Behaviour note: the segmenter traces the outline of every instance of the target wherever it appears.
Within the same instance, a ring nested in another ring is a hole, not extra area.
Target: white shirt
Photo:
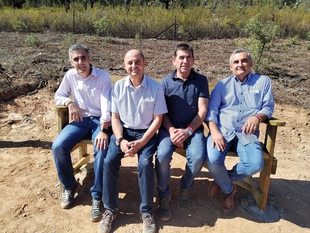
[[[129,75],[120,80],[115,83],[112,92],[112,113],[118,113],[120,117],[122,123],[125,128],[136,129],[148,129],[153,121],[155,115],[159,115],[167,113],[167,109],[162,87],[159,83],[149,77],[144,75],[143,79],[139,87],[135,88],[130,82]]]
[[[92,65],[92,72],[88,77],[84,78],[78,74],[77,69],[71,69],[67,71],[63,79],[63,80],[55,94],[55,101],[57,105],[64,105],[64,103],[71,100],[69,97],[72,94],[75,103],[79,109],[83,117],[89,117],[91,116],[100,117],[100,123],[110,122],[110,102],[111,82],[111,78],[108,72],[104,70],[96,68]]]

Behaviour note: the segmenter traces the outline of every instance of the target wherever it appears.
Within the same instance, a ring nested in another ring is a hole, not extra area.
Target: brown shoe
[[[209,185],[208,190],[208,195],[213,198],[217,193],[221,190],[217,183],[213,180]]]
[[[227,215],[231,213],[234,207],[234,195],[236,190],[236,186],[237,185],[233,184],[233,189],[231,193],[229,194],[224,195],[222,202],[222,206],[223,212],[226,216]]]

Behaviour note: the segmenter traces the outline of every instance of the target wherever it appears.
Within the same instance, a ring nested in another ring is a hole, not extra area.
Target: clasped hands
[[[123,153],[124,153],[124,157],[134,157],[137,152],[142,148],[142,144],[140,140],[130,141],[130,142],[125,139],[123,139],[120,143],[120,148]]]
[[[170,138],[172,142],[176,147],[180,148],[184,148],[184,141],[189,138],[189,135],[186,129],[172,128],[169,130],[170,136]]]

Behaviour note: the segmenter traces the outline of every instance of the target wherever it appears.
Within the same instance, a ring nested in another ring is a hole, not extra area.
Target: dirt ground
[[[82,35],[69,35],[49,33],[38,34],[42,45],[35,48],[28,47],[24,42],[27,35],[0,32],[0,55],[1,59],[0,86],[0,173],[0,232],[58,232],[97,232],[98,223],[92,223],[89,219],[91,204],[90,188],[92,183],[93,173],[84,173],[76,175],[82,185],[72,209],[64,210],[60,208],[59,184],[50,147],[57,134],[56,115],[51,109],[54,104],[54,93],[65,72],[70,66],[67,60],[67,50],[71,42],[78,42],[87,45],[93,54],[93,64],[109,71],[111,75],[124,75],[122,60],[124,53],[131,48],[137,48],[143,51],[148,61],[147,74],[159,79],[172,71],[171,60],[173,47],[180,42],[160,40],[113,39]],[[223,216],[220,211],[219,197],[211,198],[207,196],[208,185],[212,178],[204,167],[196,180],[191,195],[191,205],[186,211],[180,211],[176,204],[179,182],[184,170],[185,159],[176,154],[172,162],[172,175],[170,183],[172,190],[171,206],[172,210],[172,218],[164,223],[155,216],[158,232],[243,232],[310,232],[310,161],[310,146],[307,141],[310,137],[310,125],[309,52],[306,48],[310,43],[302,41],[293,45],[288,41],[280,40],[274,44],[270,53],[275,60],[263,71],[272,78],[276,101],[276,108],[274,116],[286,121],[286,125],[278,130],[275,154],[278,159],[277,174],[272,176],[266,212],[259,211],[248,192],[238,186],[235,198],[235,208],[230,216]],[[125,158],[122,162],[120,185],[120,213],[113,225],[112,232],[142,232],[142,224],[139,218],[139,193],[136,166],[137,158]],[[194,46],[196,59],[195,69],[207,76],[211,84],[230,74],[227,63],[230,53],[241,44],[243,40],[211,40],[189,42]],[[234,163],[233,159],[229,159],[228,165]],[[158,203],[154,195],[154,207]],[[73,153],[74,160],[77,155]]]

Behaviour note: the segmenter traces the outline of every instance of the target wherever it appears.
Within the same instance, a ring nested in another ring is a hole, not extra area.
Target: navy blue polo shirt
[[[177,128],[186,128],[192,121],[198,112],[198,97],[209,98],[209,89],[208,82],[206,76],[199,74],[193,70],[191,72],[189,76],[186,81],[176,77],[176,70],[171,74],[167,76],[162,80],[161,84],[163,88],[167,106],[168,111],[167,115],[169,118],[173,126]]]

